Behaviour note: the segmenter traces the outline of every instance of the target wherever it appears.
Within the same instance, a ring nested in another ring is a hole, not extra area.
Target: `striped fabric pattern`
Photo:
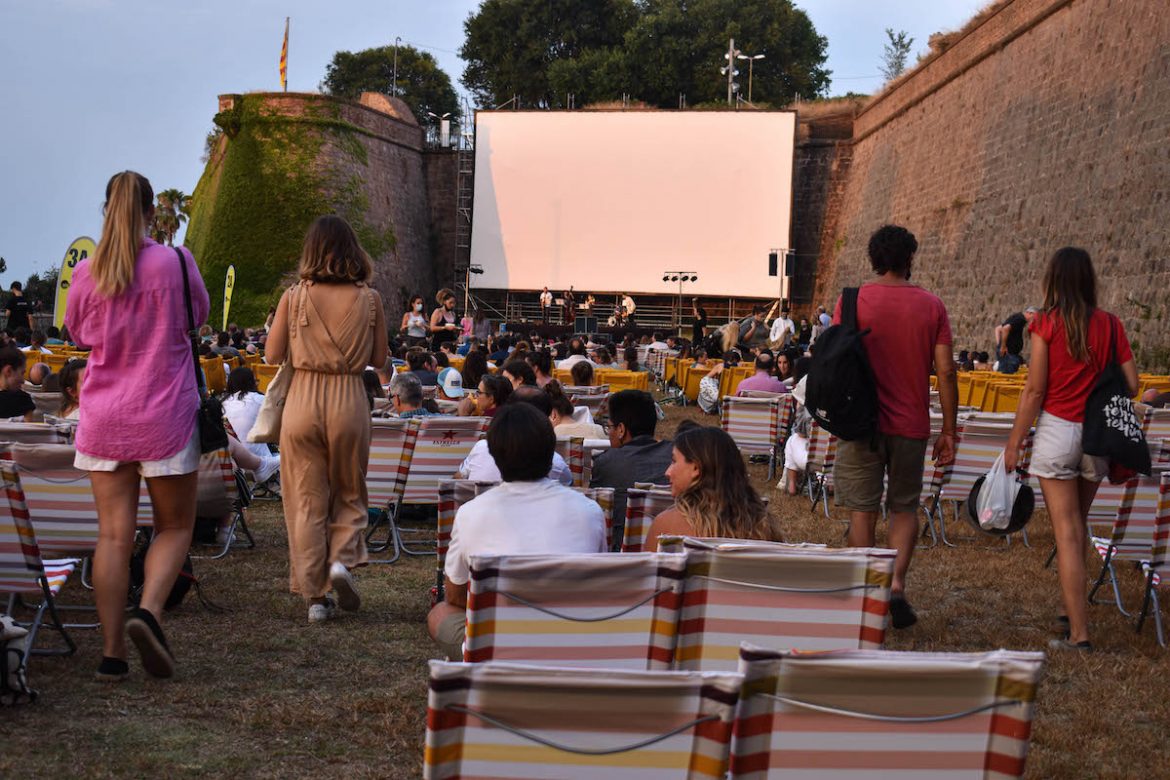
[[[796,413],[796,401],[794,396],[790,392],[781,398],[780,415],[778,427],[777,446],[777,452],[782,452],[788,438],[791,434],[792,428]]]
[[[235,479],[233,462],[227,448],[221,449],[202,454],[200,460],[198,498],[200,503],[208,501],[218,506],[231,505],[239,498],[239,490]],[[141,527],[153,526],[153,508],[145,480],[140,480],[137,525]]]
[[[774,457],[779,436],[781,402],[781,398],[742,398],[731,396],[724,396],[721,408],[721,428],[732,437],[741,452],[748,454],[766,454]]]
[[[55,597],[67,580],[69,576],[80,563],[79,559],[68,558],[70,559],[58,559],[44,560],[45,577],[51,594]]]
[[[369,507],[376,510],[386,510],[401,499],[412,462],[418,434],[418,424],[412,419],[388,419],[374,418],[371,423],[371,441],[366,477]]]
[[[831,491],[833,482],[832,477],[838,439],[817,423],[814,419],[811,423],[806,471],[823,490]]]
[[[572,486],[577,488],[587,486],[585,463],[586,458],[585,441],[584,437],[557,437],[556,451],[565,461],[569,468],[573,479]]]
[[[636,487],[628,489],[624,534],[621,547],[622,553],[639,553],[645,550],[650,527],[655,517],[674,505],[674,499],[669,489]]]
[[[423,777],[429,780],[553,779],[560,780],[695,780],[725,777],[733,717],[740,684],[740,675],[528,667],[507,663],[465,664],[431,661]]]
[[[69,443],[71,436],[71,425],[52,425],[44,423],[12,422],[4,421],[0,423],[0,442],[7,442],[37,444],[62,444]]]
[[[0,501],[0,593],[8,594],[36,592],[40,591],[39,579],[44,573],[39,547],[24,498],[16,466],[11,461],[0,461],[0,480],[3,484],[6,500]]]
[[[1170,409],[1156,409],[1147,407],[1143,421],[1143,432],[1148,440],[1161,440],[1170,439]]]
[[[684,556],[649,553],[622,555],[603,553],[560,555],[471,556],[471,575],[468,600],[465,660],[471,662],[501,660],[578,667],[669,670],[672,664],[686,561]]]
[[[1156,513],[1153,549],[1150,560],[1142,564],[1143,572],[1146,577],[1147,599],[1151,600],[1154,611],[1160,607],[1151,590],[1161,587],[1164,582],[1170,582],[1170,472],[1164,472],[1161,477],[1159,489],[1159,500]],[[1163,636],[1158,636],[1159,641],[1164,642]],[[1161,621],[1157,620],[1160,634]]]
[[[1113,561],[1124,560],[1141,562],[1150,560],[1154,552],[1158,509],[1161,493],[1162,474],[1167,470],[1163,463],[1160,468],[1156,465],[1151,476],[1140,476],[1127,482],[1117,513],[1108,537],[1102,536],[1092,536],[1091,543],[1101,557]]]
[[[795,545],[755,541],[661,537],[658,545],[663,552],[686,552],[687,568],[676,655],[676,669],[695,671],[728,671],[738,668],[740,642],[748,641],[776,650],[880,649],[884,639],[895,551],[875,548],[832,549],[819,545]]]
[[[986,421],[972,418],[962,422],[959,426],[954,463],[944,469],[942,477],[941,499],[961,502],[966,500],[975,482],[989,471],[997,458],[1005,450],[1013,426],[1010,421]],[[1022,448],[1022,454],[1029,457],[1031,436]],[[1026,470],[1028,463],[1023,457],[1020,462],[1020,467]]]
[[[16,463],[24,495],[42,554],[91,554],[96,548],[98,537],[98,517],[89,473],[73,466],[76,451],[73,446],[53,444],[13,444],[8,447],[8,455]]]
[[[614,529],[614,503],[615,489],[602,487],[593,488],[587,487],[575,487],[573,489],[591,499],[601,508],[603,512],[606,531],[606,541],[607,549],[612,549]]]
[[[482,417],[466,417],[435,416],[417,418],[419,425],[417,437],[403,496],[403,504],[438,504],[438,481],[452,478],[475,444],[487,429],[489,419]]]
[[[777,652],[744,645],[740,669],[745,678],[736,718],[730,777],[734,780],[769,780],[812,777],[839,780],[882,778],[930,778],[934,780],[1001,779],[1023,777],[1038,684],[1044,665],[1043,653],[1000,651],[984,653],[920,653],[867,650],[808,653]],[[900,722],[889,718],[939,719],[915,722]]]

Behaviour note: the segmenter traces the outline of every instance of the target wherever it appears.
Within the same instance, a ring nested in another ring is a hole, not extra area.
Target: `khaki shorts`
[[[435,639],[440,649],[449,660],[458,661],[463,661],[463,648],[466,632],[466,613],[461,611],[446,618],[440,623]]]
[[[1061,480],[1072,480],[1079,477],[1092,482],[1100,482],[1108,475],[1108,462],[1105,458],[1083,454],[1082,446],[1083,425],[1042,411],[1037,422],[1029,473],[1034,477]]]
[[[886,507],[891,512],[917,512],[922,491],[927,440],[878,434],[872,451],[869,441],[838,441],[833,477],[836,504],[853,511],[880,512],[883,489],[886,494]]]

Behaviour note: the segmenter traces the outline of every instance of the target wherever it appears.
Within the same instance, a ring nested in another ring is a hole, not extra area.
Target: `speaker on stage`
[[[585,316],[577,315],[574,320],[574,332],[579,333],[597,333],[597,318],[593,316]]]

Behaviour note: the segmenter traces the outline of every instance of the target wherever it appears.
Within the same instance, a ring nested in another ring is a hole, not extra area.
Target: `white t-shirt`
[[[592,363],[587,356],[581,355],[572,355],[558,362],[556,368],[564,370],[569,370],[576,364],[583,361]]]
[[[599,505],[584,495],[545,478],[534,482],[507,482],[491,489],[462,506],[457,513],[445,562],[445,574],[453,583],[461,585],[469,581],[469,556],[491,554],[565,554],[606,552],[604,515]]]
[[[787,344],[793,334],[795,334],[795,325],[792,319],[782,317],[775,320],[772,325],[768,339],[772,342],[782,341],[783,344]],[[788,335],[784,334],[786,330]]]
[[[664,342],[660,341],[655,341],[650,344],[649,348],[656,350],[665,350],[669,349],[669,345]]]
[[[247,449],[254,454],[264,457],[272,454],[267,444],[247,441],[248,434],[254,425],[263,402],[264,396],[258,393],[248,393],[241,399],[237,394],[233,394],[224,399],[223,404],[224,415],[228,420],[236,434]]]
[[[541,305],[545,307],[549,307],[552,305],[553,299],[551,292],[547,291],[543,291],[540,296],[540,301]]]
[[[459,472],[466,475],[467,480],[497,482],[503,479],[494,459],[490,454],[486,439],[482,439],[476,442],[469,454],[459,468]],[[552,466],[548,474],[548,478],[567,486],[572,484],[572,477],[569,467],[560,454],[554,452]]]

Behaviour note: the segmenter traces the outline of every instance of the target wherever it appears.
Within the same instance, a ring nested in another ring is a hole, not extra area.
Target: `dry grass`
[[[41,701],[0,715],[0,776],[170,777],[234,775],[252,777],[417,777],[420,773],[426,697],[425,664],[432,651],[423,626],[434,563],[425,557],[363,571],[360,581],[365,609],[326,625],[308,626],[301,602],[287,594],[287,556],[279,505],[259,504],[252,515],[258,550],[234,552],[222,562],[196,562],[210,597],[230,608],[226,615],[210,614],[190,598],[169,620],[168,629],[180,663],[179,677],[169,682],[151,681],[134,665],[130,681],[116,686],[99,685],[89,679],[101,653],[97,632],[75,631],[81,649],[73,658],[33,659],[30,672]],[[1121,777],[1139,773],[1157,777],[1165,771],[1165,736],[1170,725],[1170,688],[1165,671],[1170,657],[1156,646],[1148,626],[1143,637],[1110,605],[1092,609],[1095,655],[1053,657],[1040,690],[1028,775],[1037,778]],[[1032,548],[991,544],[952,524],[958,547],[921,549],[913,565],[910,596],[922,619],[913,629],[888,635],[891,649],[977,651],[995,648],[1042,649],[1050,637],[1047,627],[1058,611],[1055,573],[1041,568],[1052,541],[1043,516],[1032,525]],[[764,482],[765,466],[751,466],[756,485],[768,492],[789,539],[841,544],[842,523],[809,511],[808,501],[784,497]],[[1137,573],[1121,570],[1129,604],[1138,601]],[[697,412],[671,409],[663,434]],[[66,601],[86,598],[74,581],[64,592]]]

